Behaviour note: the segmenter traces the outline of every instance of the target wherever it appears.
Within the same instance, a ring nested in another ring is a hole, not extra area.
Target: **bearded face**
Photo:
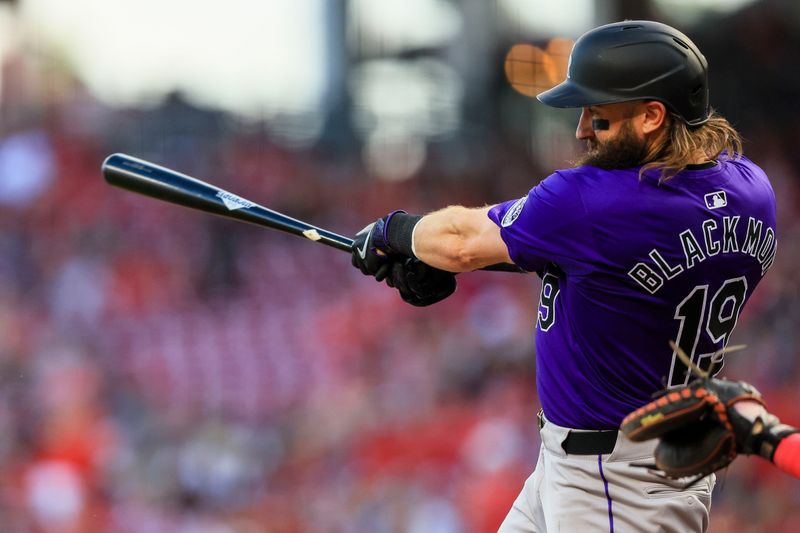
[[[575,166],[592,166],[607,170],[631,168],[645,164],[648,153],[646,141],[636,135],[629,120],[625,120],[621,125],[619,131],[614,137],[606,140],[600,140],[596,137],[586,138],[587,152],[575,162]]]

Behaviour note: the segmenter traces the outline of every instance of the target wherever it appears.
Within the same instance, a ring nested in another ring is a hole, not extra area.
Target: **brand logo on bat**
[[[220,198],[229,210],[235,210],[245,208],[250,208],[257,205],[233,194],[224,191],[220,191],[215,195]]]
[[[147,167],[147,166],[137,163],[129,161],[123,161],[122,164],[129,167],[136,169],[140,171],[148,173],[152,173],[152,169]]]

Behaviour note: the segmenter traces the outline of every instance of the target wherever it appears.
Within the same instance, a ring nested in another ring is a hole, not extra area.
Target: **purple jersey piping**
[[[614,533],[614,525],[612,509],[612,500],[609,494],[608,482],[604,475],[602,464],[602,455],[598,455],[598,463],[599,471],[602,481],[603,479],[605,494],[607,499],[608,507],[609,525],[609,529],[610,533]]]

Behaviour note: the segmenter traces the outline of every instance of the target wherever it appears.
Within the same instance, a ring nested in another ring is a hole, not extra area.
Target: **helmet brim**
[[[593,105],[600,105],[606,103],[618,102],[622,99],[617,95],[614,95],[584,87],[570,79],[566,80],[552,88],[537,95],[538,100],[548,106],[559,108],[575,108]]]
[[[674,112],[668,103],[661,98],[653,96],[651,97],[638,95],[627,98],[587,88],[567,78],[565,81],[548,90],[538,94],[536,98],[546,105],[557,108],[578,108],[595,105],[600,105],[639,100],[658,100],[665,104],[667,108]],[[698,126],[704,124],[711,114],[707,111],[704,115],[691,120],[681,117],[689,126]]]

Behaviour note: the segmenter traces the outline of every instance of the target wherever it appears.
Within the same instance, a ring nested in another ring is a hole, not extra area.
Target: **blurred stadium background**
[[[778,197],[780,248],[776,263],[746,309],[734,336],[750,350],[729,357],[724,374],[756,382],[777,414],[797,425],[800,375],[799,353],[800,111],[800,4],[794,1],[702,0],[260,0],[194,1],[21,0],[0,5],[0,532],[228,533],[367,532],[453,533],[495,531],[536,461],[538,446],[532,336],[538,285],[536,277],[487,272],[460,276],[456,296],[430,309],[408,308],[395,294],[350,268],[348,256],[298,239],[188,211],[110,188],[100,179],[99,164],[109,152],[124,151],[195,175],[277,209],[347,235],[395,207],[419,213],[453,203],[480,205],[518,197],[581,149],[572,136],[578,112],[547,109],[527,96],[559,80],[571,40],[595,25],[625,18],[652,18],[679,26],[697,42],[711,63],[712,103],[744,133],[747,154],[769,171]],[[800,531],[800,484],[758,460],[744,458],[718,477],[711,532]]]

